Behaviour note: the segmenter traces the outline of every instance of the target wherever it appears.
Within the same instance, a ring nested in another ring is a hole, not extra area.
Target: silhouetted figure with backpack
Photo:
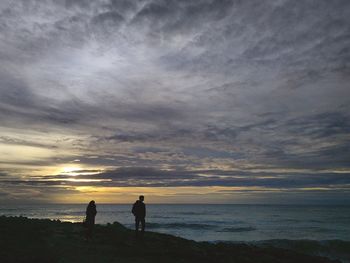
[[[87,240],[91,239],[95,222],[95,217],[97,213],[95,201],[93,200],[91,201],[90,201],[87,207],[86,212],[85,226],[86,228],[86,238]]]
[[[145,229],[145,225],[146,207],[144,203],[143,204],[144,198],[144,197],[142,194],[140,197],[139,195],[139,200],[138,200],[134,203],[132,208],[132,212],[135,217],[135,232],[137,237],[139,230],[139,226],[141,222],[141,233],[143,234]]]

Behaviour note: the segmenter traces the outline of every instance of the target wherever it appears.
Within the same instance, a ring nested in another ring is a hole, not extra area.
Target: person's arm
[[[134,216],[135,216],[135,202],[132,207],[132,210],[131,211]]]

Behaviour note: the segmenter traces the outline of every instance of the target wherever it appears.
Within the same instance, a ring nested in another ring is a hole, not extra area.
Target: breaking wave
[[[224,228],[220,230],[217,230],[217,232],[241,232],[254,231],[257,229],[253,227],[227,227],[229,228]]]
[[[147,228],[152,229],[162,228],[179,229],[185,229],[200,230],[207,229],[205,230],[213,229],[217,228],[217,226],[208,224],[190,223],[147,223]]]
[[[147,223],[147,228],[150,229],[179,229],[200,230],[213,230],[216,232],[242,232],[253,231],[257,229],[255,228],[250,226],[246,227],[224,227],[212,224],[191,223],[185,223],[176,222],[172,223]]]

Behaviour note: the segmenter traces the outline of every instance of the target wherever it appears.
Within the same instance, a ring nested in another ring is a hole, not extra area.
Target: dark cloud
[[[133,147],[132,150],[133,151],[137,153],[159,153],[166,152],[167,150],[163,148],[151,147]]]
[[[321,138],[325,138],[340,135],[345,135],[350,133],[350,117],[344,113],[340,112],[327,112],[310,116],[295,119],[288,121],[285,125],[289,130],[291,132],[298,136],[305,136],[317,139]]]
[[[53,149],[58,147],[54,145],[49,145],[42,143],[38,142],[28,141],[21,139],[4,136],[0,136],[0,143],[4,144],[13,145],[17,145],[30,146],[37,147]]]
[[[157,170],[149,168],[124,168],[113,171],[105,172],[95,175],[82,176],[81,178],[109,179],[113,180],[103,184],[107,185],[116,185],[159,186],[226,186],[245,187],[252,186],[270,188],[293,188],[316,187],[345,186],[350,183],[348,174],[322,173],[314,174],[282,173],[284,174],[260,172],[259,173],[231,171],[191,171],[183,170],[175,171]]]
[[[157,187],[202,186],[222,186],[245,187],[261,187],[265,192],[269,189],[285,189],[324,188],[334,189],[341,188],[347,189],[350,182],[349,173],[339,173],[318,171],[314,173],[300,172],[254,172],[207,170],[198,171],[182,170],[160,170],[148,167],[127,167],[108,171],[100,171],[93,174],[79,174],[80,171],[73,177],[67,174],[55,175],[42,177],[33,177],[29,180],[3,180],[2,183],[18,185],[29,185],[38,186],[43,185],[54,186],[60,185],[83,186],[128,187],[133,186],[142,187]]]

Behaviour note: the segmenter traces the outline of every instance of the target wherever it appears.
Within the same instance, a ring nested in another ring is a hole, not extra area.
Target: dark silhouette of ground
[[[81,262],[88,263],[96,262],[141,263],[153,262],[172,263],[190,262],[203,263],[210,262],[221,263],[306,263],[322,263],[341,262],[318,257],[304,255],[292,251],[270,247],[262,248],[250,245],[240,244],[228,244],[222,243],[214,244],[192,241],[168,235],[151,232],[146,232],[143,239],[135,238],[134,231],[126,228],[118,223],[109,224],[105,226],[95,225],[95,232],[93,238],[90,242],[85,241],[83,237],[84,229],[81,223],[63,223],[59,221],[32,219],[21,217],[7,217],[1,216],[0,221],[0,263],[6,263],[11,262],[22,263],[26,262],[47,263]]]

